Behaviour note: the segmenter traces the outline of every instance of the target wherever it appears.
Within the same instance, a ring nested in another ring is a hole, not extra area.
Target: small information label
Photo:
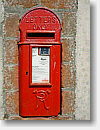
[[[48,55],[44,56],[46,55],[39,55],[38,53],[39,51],[38,50],[39,48],[38,47],[34,47],[33,49],[32,47],[32,83],[49,83],[49,77],[50,79],[49,75],[50,77],[49,70],[50,62],[49,64],[50,60],[49,62],[50,58],[49,60],[50,56]]]

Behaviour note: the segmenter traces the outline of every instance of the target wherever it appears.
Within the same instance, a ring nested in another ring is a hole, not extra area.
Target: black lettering
[[[41,58],[41,60],[47,60],[42,58]]]

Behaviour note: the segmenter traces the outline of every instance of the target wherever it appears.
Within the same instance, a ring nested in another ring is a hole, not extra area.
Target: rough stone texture
[[[77,8],[77,0],[58,0],[57,4],[57,8],[64,9],[71,9],[74,8],[72,9]]]
[[[24,8],[30,8],[34,6],[40,5],[50,8],[54,9],[52,8],[61,9],[77,9],[77,0],[2,0],[4,1],[4,5],[7,6],[20,6]]]
[[[21,6],[25,8],[30,8],[34,6],[38,5],[40,0],[4,0],[4,5],[7,6]]]
[[[66,116],[60,116],[51,118],[51,120],[74,120],[74,116],[70,116],[68,115]]]
[[[75,98],[74,91],[62,91],[62,114],[73,114],[74,110],[74,100]]]
[[[75,80],[76,76],[75,72],[72,68],[71,65],[63,64],[62,65],[62,87],[74,87],[75,85]]]
[[[2,46],[3,40],[1,36],[0,39],[0,119],[2,119],[4,114],[3,103],[3,87],[2,89],[3,83],[3,64],[2,51]]]
[[[65,39],[66,38],[62,39],[61,43],[62,41],[62,61],[65,62],[69,62],[75,60],[75,51],[76,43],[74,38],[67,38]]]
[[[16,92],[13,91],[11,92],[6,92],[6,113],[9,117],[10,114],[18,114],[19,112],[19,93],[15,91]]]
[[[73,37],[76,35],[76,13],[74,12],[69,12],[71,13],[66,12],[64,14],[63,12],[62,19],[62,36],[66,36]]]
[[[46,117],[35,117],[27,118],[23,118],[17,115],[15,116],[10,116],[9,120],[52,120],[50,118]]]
[[[22,120],[22,117],[21,117],[17,115],[13,116],[11,116],[10,115],[9,120]]]
[[[10,65],[6,66],[5,64],[4,69],[4,89],[7,90],[14,90],[19,89],[18,86],[18,65],[8,66]]]
[[[63,9],[76,9],[77,7],[77,0],[52,0],[54,1],[46,0],[41,0],[41,4],[44,6],[48,7],[49,8]]]
[[[18,62],[18,49],[17,40],[5,40],[4,45],[4,60],[5,64],[17,64]]]
[[[4,33],[5,35],[3,36],[8,37],[18,37],[19,35],[19,18],[18,14],[6,14],[4,24]]]
[[[90,61],[90,31],[90,10],[89,5],[90,7],[89,0],[79,0],[79,6],[77,23],[77,35],[76,40],[77,44],[76,49],[76,69],[77,67],[76,74],[77,78],[76,82],[77,84],[75,92],[76,93],[75,106],[76,107],[75,112],[75,119],[78,120],[90,120]]]
[[[3,42],[2,29],[2,23],[4,19],[4,8],[1,0],[0,3],[0,119],[3,119],[4,112],[3,103],[3,87],[2,89],[3,83]]]
[[[23,118],[17,115],[15,116],[11,116],[7,119],[10,120],[74,120],[74,116],[67,116],[69,115],[65,116],[60,116],[60,115],[57,117],[35,117],[27,118]]]
[[[56,1],[58,0],[52,0],[54,1],[49,0],[51,1],[47,0],[41,0],[41,5],[42,5],[49,8],[56,8],[57,6],[57,2]]]

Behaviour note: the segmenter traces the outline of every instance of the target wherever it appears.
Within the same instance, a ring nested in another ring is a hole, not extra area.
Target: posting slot
[[[27,38],[30,39],[30,38],[33,39],[38,39],[36,38],[40,39],[38,38],[43,39],[51,39],[55,38],[55,33],[46,33],[40,32],[38,33],[34,32],[30,32],[32,33],[27,33]]]

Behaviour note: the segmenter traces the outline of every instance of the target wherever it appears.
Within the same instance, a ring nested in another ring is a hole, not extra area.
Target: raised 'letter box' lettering
[[[19,93],[19,112],[20,116],[26,117],[27,116],[57,116],[60,111],[60,98],[61,70],[61,45],[60,41],[61,27],[59,18],[50,10],[46,8],[34,8],[27,12],[22,18],[20,22],[19,29],[20,27],[20,42],[18,43],[19,53],[19,84],[20,88]]]

